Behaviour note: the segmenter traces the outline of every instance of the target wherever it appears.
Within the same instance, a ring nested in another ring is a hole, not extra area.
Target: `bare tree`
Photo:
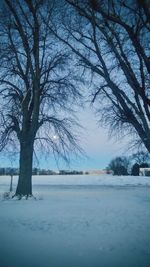
[[[63,41],[76,55],[78,59],[78,66],[80,66],[80,72],[84,78],[89,83],[92,90],[92,103],[96,103],[97,111],[103,123],[110,126],[111,131],[115,129],[118,132],[128,133],[137,135],[150,153],[150,75],[150,55],[149,51],[150,31],[150,7],[147,1],[137,1],[91,0],[79,1],[81,0],[65,0],[69,5],[66,9],[66,13],[63,26],[64,28],[62,36],[62,31],[57,30],[57,34],[58,39]]]
[[[37,147],[37,143],[49,145],[53,153],[57,153],[64,158],[67,159],[70,151],[79,151],[80,149],[77,143],[77,136],[73,127],[78,125],[73,114],[73,105],[78,104],[77,100],[81,95],[74,85],[70,65],[70,56],[64,46],[56,39],[51,30],[51,25],[57,18],[57,5],[56,1],[28,0],[20,1],[22,0],[3,0],[1,8],[0,37],[0,101],[1,105],[0,112],[0,148],[1,150],[15,142],[17,142],[20,152],[20,158],[19,162],[20,170],[18,183],[15,195],[19,197],[32,195],[32,173],[33,151]]]
[[[113,159],[112,159],[107,168],[107,170],[109,170],[113,171],[113,175],[128,175],[129,161],[130,160],[126,157],[117,157]]]
[[[143,151],[139,151],[136,153],[132,154],[130,158],[131,158],[132,161],[140,165],[144,163],[146,163],[150,161],[150,158],[149,153],[147,153]]]

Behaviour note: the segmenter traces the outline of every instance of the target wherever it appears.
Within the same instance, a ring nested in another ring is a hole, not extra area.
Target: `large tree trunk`
[[[33,153],[33,149],[34,141],[28,140],[20,143],[20,160],[19,164],[20,164],[19,168],[20,170],[18,183],[15,196],[16,195],[21,197],[23,196],[27,196],[27,197],[32,195],[32,171]]]

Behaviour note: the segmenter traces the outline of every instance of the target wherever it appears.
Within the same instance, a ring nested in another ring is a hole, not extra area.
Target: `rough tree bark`
[[[23,196],[32,196],[32,171],[33,153],[33,140],[30,140],[30,138],[27,138],[21,142],[20,145],[20,153],[19,168],[20,172],[19,173],[19,179],[16,191],[16,195]]]

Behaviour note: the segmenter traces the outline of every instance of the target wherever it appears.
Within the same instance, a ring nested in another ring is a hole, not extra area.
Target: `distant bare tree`
[[[144,168],[149,167],[150,158],[150,154],[146,151],[147,152],[140,150],[142,151],[136,151],[138,152],[134,153],[129,157],[130,161],[133,165],[131,169],[131,175],[139,175],[140,168]]]
[[[149,47],[150,39],[150,6],[147,1],[140,1],[129,0],[125,1],[119,0],[118,1],[112,0],[87,0],[83,1],[77,0],[65,0],[69,4],[66,10],[66,15],[63,14],[64,20],[62,36],[62,29],[57,31],[57,37],[65,43],[76,55],[78,59],[78,65],[83,78],[88,82],[93,89],[92,94],[92,103],[96,103],[97,111],[103,123],[110,126],[111,131],[115,129],[118,132],[122,131],[125,134],[136,134],[150,153],[150,51]]]
[[[0,150],[4,149],[6,145],[10,146],[13,142],[17,140],[20,151],[20,167],[19,179],[16,191],[16,194],[19,198],[32,195],[32,173],[33,151],[37,146],[37,142],[43,145],[45,144],[50,146],[52,151],[67,159],[68,155],[71,151],[75,152],[80,150],[77,144],[77,136],[75,131],[73,132],[74,126],[78,125],[73,114],[73,105],[78,103],[77,99],[81,96],[74,86],[70,64],[70,56],[64,46],[56,39],[51,30],[51,24],[57,14],[57,10],[56,1],[28,0],[20,1],[22,0],[3,0],[1,4],[0,39],[0,102],[1,106],[0,111]]]
[[[113,171],[113,175],[128,175],[129,161],[127,157],[117,157],[113,159],[112,159],[107,168],[107,170],[109,170]]]
[[[139,152],[132,154],[130,158],[131,158],[132,162],[133,160],[134,162],[139,164],[140,165],[144,163],[146,163],[150,161],[150,157],[149,153],[147,153],[143,151],[139,151]]]

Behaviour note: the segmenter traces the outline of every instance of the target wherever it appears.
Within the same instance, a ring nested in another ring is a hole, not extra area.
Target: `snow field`
[[[33,177],[33,191],[38,200],[10,200],[0,201],[0,267],[149,267],[150,259],[150,186],[148,186],[150,178],[146,177],[137,177],[129,186],[129,181],[133,177],[104,177],[100,176],[76,177],[57,177]],[[8,190],[9,186],[9,177],[0,177],[0,193]]]

